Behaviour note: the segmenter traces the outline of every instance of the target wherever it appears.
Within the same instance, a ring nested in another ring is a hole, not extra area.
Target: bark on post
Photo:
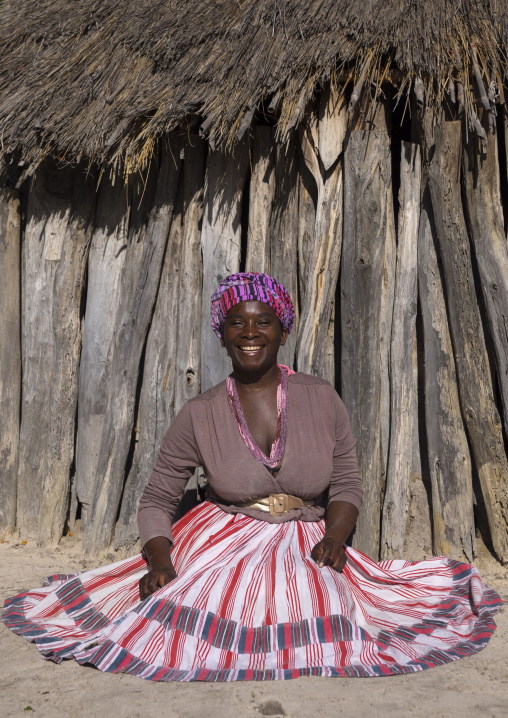
[[[61,538],[68,509],[71,465],[74,457],[75,418],[78,387],[78,372],[81,347],[81,329],[80,306],[84,275],[92,232],[95,203],[94,180],[81,169],[58,168],[49,160],[38,172],[30,188],[27,212],[27,223],[23,246],[22,297],[22,339],[23,389],[18,486],[18,525],[25,536],[33,536],[36,532],[39,543],[56,542]]]
[[[231,363],[224,349],[220,347],[218,340],[210,325],[210,298],[220,282],[226,276],[239,271],[241,254],[241,221],[242,195],[249,165],[249,148],[247,142],[242,142],[236,147],[234,153],[222,150],[211,150],[208,155],[205,181],[203,223],[201,235],[201,243],[203,259],[203,294],[201,348],[201,391],[205,391],[225,379],[231,370]]]
[[[104,177],[99,188],[94,232],[92,237],[88,261],[88,284],[79,379],[78,422],[76,454],[75,488],[77,501],[81,502],[81,531],[85,531],[94,520],[91,510],[97,488],[100,447],[108,408],[108,391],[112,381],[112,359],[118,307],[122,299],[121,279],[127,255],[128,237],[129,207],[126,188],[122,176],[118,175],[112,179]]]
[[[399,216],[397,258],[390,358],[391,394],[391,425],[388,470],[382,520],[382,555],[383,559],[402,558],[406,533],[410,499],[410,485],[412,469],[412,421],[413,395],[417,389],[414,385],[413,353],[417,303],[417,246],[420,209],[420,185],[421,177],[420,150],[418,145],[403,142],[401,157],[401,182],[399,194]]]
[[[460,560],[472,561],[476,552],[473,506],[472,473],[469,450],[461,415],[454,359],[449,331],[446,307],[435,248],[435,231],[429,192],[427,188],[423,193],[418,242],[418,281],[423,330],[426,436],[432,493],[433,551],[435,555],[444,555]]]
[[[469,242],[462,210],[460,187],[456,179],[460,176],[461,122],[447,122],[435,129],[436,147],[429,169],[429,182],[439,247],[443,264],[451,333],[457,367],[461,408],[470,440],[487,513],[494,549],[501,562],[508,562],[508,464],[504,448],[500,418],[495,405],[489,374],[487,355],[472,271]]]
[[[342,397],[349,413],[357,445],[362,475],[364,479],[364,505],[356,529],[354,545],[374,559],[379,555],[379,543],[381,476],[380,430],[380,397],[381,385],[379,349],[382,279],[382,265],[387,229],[388,194],[391,190],[391,162],[389,136],[383,132],[352,131],[349,137],[344,160],[344,236],[340,285],[341,297],[341,321]]]
[[[256,126],[254,130],[254,137],[252,147],[252,173],[250,183],[248,228],[246,262],[246,272],[253,272],[270,273],[270,215],[274,194],[275,173],[273,141],[273,131],[270,127],[262,126]]]
[[[16,522],[16,505],[19,443],[19,427],[21,387],[20,302],[20,208],[19,193],[15,190],[6,187],[0,189],[0,414],[2,418],[2,428],[0,435],[0,535],[14,531]]]
[[[201,384],[200,357],[201,332],[200,321],[202,313],[202,279],[203,273],[201,251],[201,226],[203,214],[203,198],[206,152],[206,145],[198,136],[192,136],[185,147],[183,172],[184,190],[183,243],[180,276],[178,324],[178,336],[175,396],[175,415],[179,411],[185,402],[199,393]]]
[[[331,368],[329,361],[330,343],[333,348],[333,337],[329,332],[331,317],[339,271],[342,241],[343,197],[343,173],[342,162],[336,158],[336,162],[326,170],[322,164],[318,152],[309,133],[302,129],[300,133],[302,153],[307,166],[315,180],[317,188],[317,200],[313,246],[310,260],[306,291],[299,325],[296,352],[299,371],[318,375],[334,383],[335,375],[328,375]],[[347,113],[345,108],[342,113],[336,113],[334,117],[328,117],[323,127],[318,128],[320,135],[344,136],[347,120]],[[335,142],[335,151],[339,148]]]
[[[298,324],[297,256],[298,238],[298,169],[296,141],[293,136],[285,145],[277,145],[275,152],[275,192],[270,221],[270,270],[272,275],[285,286],[293,301],[296,313],[294,327],[285,345],[279,351],[279,362],[289,366],[293,368]]]
[[[155,308],[147,341],[140,399],[138,437],[133,463],[126,481],[115,537],[115,548],[133,546],[138,539],[137,512],[139,499],[149,477],[159,448],[165,433],[174,417],[174,404],[180,275],[183,233],[182,219],[183,209],[183,189],[180,177],[177,201],[175,205]],[[171,160],[176,166],[175,171],[179,177],[180,156],[176,153]]]
[[[490,135],[486,155],[480,155],[477,138],[472,136],[463,154],[462,173],[466,215],[475,252],[482,288],[488,322],[494,350],[497,373],[503,408],[505,432],[508,437],[508,247],[504,231],[504,218],[500,195],[500,181],[496,135]]]
[[[116,330],[112,360],[112,378],[108,400],[108,409],[102,437],[98,467],[98,481],[93,504],[93,522],[88,524],[84,537],[85,549],[93,553],[106,547],[112,539],[124,483],[126,466],[134,423],[135,400],[142,353],[155,302],[165,250],[172,219],[180,165],[174,162],[181,152],[175,141],[173,151],[163,154],[158,179],[154,170],[150,172],[141,192],[135,199],[130,220],[127,255],[120,291],[121,301],[116,319]]]

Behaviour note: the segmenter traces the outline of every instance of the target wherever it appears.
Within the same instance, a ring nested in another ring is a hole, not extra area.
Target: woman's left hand
[[[330,537],[325,537],[312,548],[311,557],[317,564],[321,568],[327,565],[338,572],[342,571],[346,563],[347,556],[343,543],[336,540]]]

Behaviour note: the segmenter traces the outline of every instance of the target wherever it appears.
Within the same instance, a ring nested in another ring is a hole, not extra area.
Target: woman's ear
[[[221,347],[223,348],[225,347],[224,338],[222,337],[221,336],[220,341]]]
[[[287,329],[286,328],[282,328],[281,335],[281,340],[280,344],[281,346],[285,345],[286,342],[289,335],[289,333]]]

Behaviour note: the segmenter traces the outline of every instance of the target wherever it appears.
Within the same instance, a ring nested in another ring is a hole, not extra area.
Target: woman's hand
[[[165,537],[160,536],[150,539],[143,548],[145,555],[150,567],[149,571],[139,582],[140,599],[143,600],[147,598],[159,589],[167,584],[176,578],[177,574],[170,557],[171,545],[170,541]]]
[[[342,571],[346,563],[346,552],[343,544],[332,538],[325,536],[321,541],[314,546],[311,553],[311,558],[317,563],[320,568],[328,566],[338,572]]]
[[[311,553],[311,558],[317,563],[320,568],[328,566],[341,573],[345,565],[347,557],[344,544],[354,527],[358,516],[358,509],[353,505],[347,502],[339,501],[332,501],[327,508],[326,521],[326,530],[323,539],[314,546]]]
[[[140,599],[143,600],[147,598],[154,593],[160,588],[172,581],[177,575],[176,571],[170,561],[168,566],[152,569],[144,576],[140,579],[139,586]]]

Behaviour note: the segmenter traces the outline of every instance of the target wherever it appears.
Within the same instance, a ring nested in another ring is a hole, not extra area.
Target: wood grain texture
[[[329,83],[321,93],[319,105],[318,142],[318,152],[325,171],[329,170],[336,162],[343,149],[344,138],[347,130],[348,114],[346,97]]]
[[[174,405],[180,276],[183,234],[183,186],[180,168],[181,164],[179,144],[173,142],[166,160],[175,165],[175,173],[178,177],[178,197],[175,205],[154,312],[147,340],[139,408],[138,439],[132,465],[125,484],[115,536],[115,548],[134,546],[138,538],[137,510],[140,497],[149,477],[165,433],[174,417]],[[173,186],[167,186],[169,200],[171,201]]]
[[[421,167],[419,145],[402,142],[399,200],[397,257],[390,357],[391,395],[391,421],[389,454],[385,496],[383,505],[381,555],[383,559],[402,558],[409,511],[413,445],[412,439],[413,423],[413,396],[417,389],[414,385],[413,353],[417,305],[417,250],[420,200]]]
[[[231,362],[211,327],[210,320],[210,298],[220,283],[227,275],[239,272],[241,255],[241,223],[242,195],[246,181],[249,164],[249,144],[241,141],[233,153],[222,150],[211,150],[208,155],[205,179],[203,220],[201,236],[201,244],[203,260],[203,296],[201,338],[201,391],[205,391],[225,379],[231,371]]]
[[[93,519],[91,509],[97,489],[100,448],[108,409],[108,397],[112,380],[112,364],[118,311],[122,296],[122,276],[127,255],[130,204],[121,174],[113,178],[103,177],[98,191],[95,223],[88,260],[88,286],[79,377],[78,423],[76,449],[76,466],[74,486],[77,502],[81,503],[81,528],[84,532]]]
[[[480,152],[476,137],[471,137],[462,158],[462,176],[464,207],[479,272],[486,313],[494,350],[495,362],[503,409],[505,433],[508,437],[508,247],[504,231],[504,218],[500,192],[500,180],[497,135],[490,135],[486,155]]]
[[[75,423],[81,336],[80,304],[87,258],[92,234],[95,205],[94,179],[81,168],[57,168],[49,159],[37,172],[29,190],[26,228],[23,245],[22,290],[22,341],[23,389],[17,510],[19,527],[25,536],[36,536],[41,544],[58,542],[62,535],[68,509],[71,466],[74,458]]]
[[[274,194],[275,185],[274,134],[272,128],[259,125],[254,128],[254,135],[252,145],[252,169],[250,181],[247,245],[245,271],[252,272],[270,273],[270,217]]]
[[[11,532],[15,529],[20,419],[21,381],[21,286],[20,262],[21,248],[21,221],[19,192],[3,186],[0,190],[0,414],[2,418],[2,427],[0,434],[0,536]]]
[[[458,376],[460,404],[471,446],[486,508],[494,551],[502,562],[508,562],[508,464],[504,448],[500,418],[495,405],[489,373],[487,355],[471,264],[470,245],[462,209],[460,186],[457,180],[460,176],[461,122],[446,122],[435,128],[436,147],[429,169],[429,181],[439,249],[442,261],[446,290],[449,322]]]
[[[282,283],[290,295],[295,306],[295,323],[286,343],[279,351],[278,361],[293,368],[294,364],[296,342],[299,321],[298,308],[297,256],[298,246],[298,201],[299,187],[297,143],[292,137],[285,145],[277,145],[275,151],[275,192],[270,221],[270,269],[272,276]]]
[[[423,193],[420,219],[418,245],[418,281],[423,330],[424,377],[425,397],[425,428],[432,493],[432,524],[433,550],[436,555],[445,555],[460,560],[472,561],[476,551],[473,505],[472,472],[470,454],[460,408],[456,373],[448,322],[446,305],[435,246],[435,227],[428,187]]]
[[[159,172],[153,165],[147,176],[141,191],[134,187],[128,234],[127,255],[120,286],[121,299],[115,321],[116,327],[112,357],[111,381],[109,386],[106,419],[101,440],[96,489],[92,509],[94,522],[89,522],[84,533],[85,550],[95,553],[108,545],[112,539],[125,479],[126,466],[131,444],[135,418],[134,412],[141,357],[153,311],[161,273],[163,259],[171,223],[180,167],[169,153],[163,153]]]
[[[298,330],[296,350],[298,370],[322,377],[334,384],[335,376],[329,373],[332,368],[329,362],[330,353],[333,349],[333,336],[330,332],[331,317],[339,272],[342,243],[343,201],[343,166],[340,160],[327,171],[320,161],[318,150],[310,133],[302,127],[300,133],[301,151],[307,166],[313,177],[317,188],[317,200],[312,248],[309,260],[309,269]],[[335,119],[338,126],[344,128],[347,120],[345,116],[337,115]],[[329,117],[328,128],[331,133],[332,122]]]
[[[189,141],[185,146],[183,171],[184,195],[183,243],[179,291],[178,335],[177,358],[175,385],[175,414],[179,411],[185,402],[200,393],[201,377],[201,351],[202,281],[203,274],[201,248],[201,227],[203,215],[203,200],[206,152],[206,143],[195,135],[191,135]]]
[[[356,547],[374,559],[379,556],[381,479],[380,429],[380,401],[381,383],[379,355],[382,282],[382,264],[387,231],[388,194],[391,190],[391,168],[390,145],[388,134],[380,132],[351,131],[346,147],[344,162],[344,235],[340,284],[341,304],[341,325],[342,397],[348,410],[357,447],[364,486],[364,502],[353,541]]]

